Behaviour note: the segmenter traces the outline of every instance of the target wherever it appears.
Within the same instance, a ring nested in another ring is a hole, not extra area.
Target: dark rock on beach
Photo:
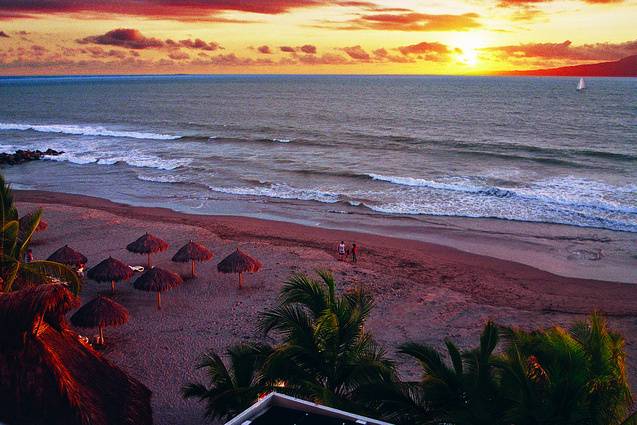
[[[17,150],[14,154],[8,153],[0,153],[0,165],[15,165],[30,161],[39,160],[46,156],[57,156],[62,154],[65,152],[53,150],[49,148],[45,151],[35,150]]]

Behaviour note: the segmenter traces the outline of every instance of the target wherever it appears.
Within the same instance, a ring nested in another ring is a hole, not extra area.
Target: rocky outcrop
[[[0,153],[0,165],[15,165],[30,161],[39,160],[46,156],[55,156],[63,154],[64,152],[51,149],[47,149],[46,151],[34,150],[17,150],[14,154],[8,153]]]

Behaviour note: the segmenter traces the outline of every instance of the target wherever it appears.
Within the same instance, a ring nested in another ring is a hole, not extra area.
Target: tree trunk
[[[191,262],[191,277],[194,278],[195,278],[195,262],[193,259]]]
[[[243,275],[240,271],[239,276],[239,285],[240,289],[242,288],[243,284]]]
[[[160,310],[161,310],[161,293],[159,292],[156,293],[157,305],[157,309]]]

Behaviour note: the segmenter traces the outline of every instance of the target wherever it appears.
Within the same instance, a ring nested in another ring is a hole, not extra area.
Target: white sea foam
[[[272,139],[272,141],[280,143],[290,143],[291,141],[290,139],[276,138]]]
[[[238,195],[260,196],[273,198],[297,200],[317,201],[324,203],[335,203],[339,201],[339,195],[335,193],[311,189],[294,188],[285,184],[275,184],[265,187],[223,187],[209,186],[210,190],[223,193]]]
[[[430,180],[419,178],[392,176],[386,176],[378,174],[369,173],[368,176],[375,180],[387,182],[398,185],[416,187],[425,187],[435,189],[450,190],[466,192],[478,192],[484,189],[478,186],[453,183],[438,182]]]
[[[168,140],[173,140],[181,138],[181,136],[154,133],[150,132],[144,132],[113,130],[101,126],[75,125],[65,125],[59,124],[43,125],[12,123],[0,123],[0,130],[18,130],[22,131],[31,130],[39,132],[68,134],[77,135],[115,137],[119,137],[139,139]]]
[[[139,180],[152,182],[163,183],[181,183],[187,181],[183,177],[172,175],[163,174],[161,175],[150,175],[138,174],[137,177]]]
[[[118,156],[105,158],[101,158],[96,162],[101,165],[112,165],[121,162],[125,163],[134,167],[144,167],[165,170],[172,170],[187,165],[192,161],[187,159],[164,159],[154,156],[133,154],[128,156]]]

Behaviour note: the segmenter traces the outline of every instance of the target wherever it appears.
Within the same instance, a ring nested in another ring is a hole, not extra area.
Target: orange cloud
[[[577,46],[573,46],[571,41],[568,40],[561,43],[533,43],[492,47],[482,49],[483,51],[492,52],[506,59],[534,58],[547,59],[565,59],[579,61],[602,60],[614,60],[629,56],[637,53],[637,40],[629,41],[621,43],[604,43],[586,44]]]
[[[407,12],[403,13],[390,13],[361,15],[354,19],[343,22],[326,22],[324,26],[341,29],[350,30],[362,30],[366,29],[381,30],[404,31],[463,31],[481,27],[478,14],[474,13],[469,13],[457,15],[449,14],[429,14],[413,12]]]

